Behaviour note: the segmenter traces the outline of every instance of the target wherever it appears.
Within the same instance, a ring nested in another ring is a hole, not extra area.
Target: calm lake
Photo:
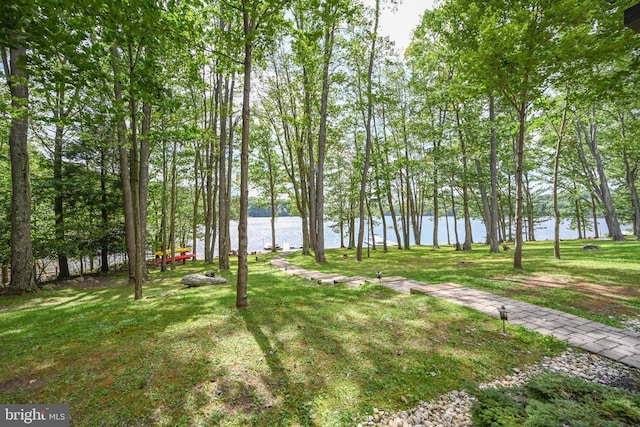
[[[282,245],[287,243],[293,248],[299,248],[302,244],[302,230],[300,217],[278,217],[276,221],[276,243]],[[263,251],[265,244],[269,244],[271,240],[270,218],[263,218],[249,217],[248,222],[248,252]],[[535,226],[535,240],[552,240],[554,236],[554,219],[546,219]],[[438,223],[439,237],[439,244],[447,244],[447,220],[449,224],[451,242],[455,241],[452,217],[440,218]],[[325,223],[325,248],[340,248],[340,235],[331,229],[331,223]],[[434,224],[433,217],[427,216],[423,218],[422,245],[430,245],[433,241],[432,237]],[[472,220],[473,242],[485,242],[485,226],[480,220]],[[570,229],[568,221],[561,224],[560,239],[575,239],[579,236],[577,230]],[[232,221],[231,228],[232,248],[236,249],[238,245],[237,230],[237,222]],[[390,217],[387,217],[387,240],[396,241],[395,234],[390,226],[392,222]],[[460,243],[464,241],[464,222],[461,218],[457,220]],[[603,217],[599,221],[599,231],[601,236],[606,234],[608,230]],[[383,236],[382,225],[378,224],[374,227],[376,235]],[[204,254],[203,242],[199,242],[197,250],[199,254]],[[588,236],[593,236],[593,231],[588,231]],[[410,243],[414,243],[412,235]],[[623,231],[627,229],[623,225]]]

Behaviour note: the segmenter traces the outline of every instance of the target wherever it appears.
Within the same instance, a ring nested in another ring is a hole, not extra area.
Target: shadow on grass
[[[374,285],[353,288],[345,285],[318,285],[302,279],[289,277],[267,265],[251,265],[248,309],[235,309],[235,285],[232,273],[227,273],[231,283],[217,287],[182,289],[177,283],[180,271],[144,288],[148,298],[133,302],[131,286],[66,291],[57,295],[69,299],[48,305],[43,299],[36,305],[28,296],[3,313],[2,344],[0,359],[0,401],[20,403],[33,402],[69,403],[74,425],[288,425],[348,425],[374,407],[396,409],[504,372],[506,367],[520,365],[549,351],[536,337],[516,331],[511,337],[498,336],[499,325],[485,316],[428,297],[402,295]]]

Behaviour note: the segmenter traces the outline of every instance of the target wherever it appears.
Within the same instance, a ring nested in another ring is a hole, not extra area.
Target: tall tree
[[[3,24],[0,33],[0,50],[5,78],[11,94],[11,125],[9,139],[12,187],[11,212],[11,278],[10,287],[18,293],[35,288],[35,282],[31,236],[31,188],[28,143],[29,97],[29,81],[27,41],[28,34],[25,32],[26,18],[35,13],[35,7],[24,6],[15,8],[8,4],[4,4],[0,9]]]
[[[272,0],[263,2],[256,0],[241,0],[240,9],[242,16],[244,41],[242,116],[242,133],[240,155],[240,216],[238,226],[239,245],[238,250],[238,273],[236,291],[236,307],[240,308],[248,306],[247,290],[248,286],[248,209],[249,145],[251,114],[250,104],[251,100],[251,86],[254,46],[260,41],[264,42],[275,35],[275,31],[279,29],[282,17],[283,9],[290,0]],[[259,46],[265,47],[265,43]]]
[[[365,223],[365,204],[367,189],[367,184],[371,158],[372,146],[372,123],[374,110],[373,75],[374,63],[376,56],[376,47],[378,40],[378,29],[380,13],[380,0],[376,0],[373,19],[373,26],[371,34],[367,73],[365,77],[366,83],[366,110],[365,127],[366,137],[364,159],[364,163],[360,182],[359,203],[359,226],[356,256],[356,260],[361,261],[364,237]],[[375,244],[374,237],[371,244]]]

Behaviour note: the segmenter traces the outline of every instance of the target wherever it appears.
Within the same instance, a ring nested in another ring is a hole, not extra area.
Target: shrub
[[[481,390],[476,393],[477,401],[472,410],[473,420],[477,426],[514,426],[551,427],[560,426],[583,427],[635,426],[640,425],[640,395],[629,391],[593,383],[577,378],[555,374],[544,374],[532,378],[524,388],[512,388]]]

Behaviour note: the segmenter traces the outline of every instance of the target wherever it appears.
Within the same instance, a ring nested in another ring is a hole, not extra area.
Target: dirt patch
[[[7,381],[0,383],[0,393],[3,393],[9,390],[14,388],[25,389],[33,389],[41,385],[41,381],[38,379],[32,379],[16,377]]]
[[[95,274],[73,277],[65,279],[58,279],[45,282],[38,284],[38,289],[43,290],[55,290],[69,287],[86,289],[127,285],[128,279],[123,279],[115,280],[111,274],[102,274]],[[11,288],[7,286],[3,287],[0,287],[0,296],[5,295],[20,295],[20,292],[16,292]]]
[[[94,288],[114,286],[121,286],[127,284],[127,279],[115,280],[108,275],[93,275],[91,276],[80,276],[75,278],[57,281],[49,284],[59,288],[67,287],[84,288]]]
[[[524,279],[511,278],[507,279],[494,279],[496,280],[513,282],[521,284],[521,288],[513,292],[515,293],[526,294],[536,294],[546,289],[560,289],[574,291],[581,294],[584,297],[578,298],[571,302],[572,306],[596,313],[608,315],[618,315],[627,316],[635,314],[626,304],[629,301],[640,299],[640,292],[637,287],[613,285],[602,285],[591,283],[570,281],[551,276],[537,276]]]
[[[584,294],[613,299],[630,300],[640,298],[640,293],[637,288],[614,285],[601,285],[584,282],[571,282],[550,276],[540,276],[526,279],[521,282],[524,288],[539,287],[543,287],[567,289],[578,291]]]

